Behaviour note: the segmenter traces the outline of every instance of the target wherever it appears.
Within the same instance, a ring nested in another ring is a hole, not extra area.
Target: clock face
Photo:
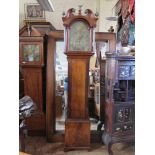
[[[129,70],[130,72],[130,66],[127,66],[123,65],[125,66],[120,66],[119,69],[119,77],[122,78],[129,77],[130,73]]]
[[[69,44],[69,50],[72,51],[90,51],[90,33],[89,26],[85,23],[82,21],[78,21],[74,22],[70,27],[70,31]]]
[[[39,45],[35,44],[26,44],[24,45],[23,46],[23,61],[33,62],[34,61],[40,61],[40,56]]]

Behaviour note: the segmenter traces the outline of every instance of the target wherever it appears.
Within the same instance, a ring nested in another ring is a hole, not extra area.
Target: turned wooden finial
[[[31,33],[32,29],[30,24],[27,25],[28,36],[31,36]]]
[[[79,15],[81,15],[81,12],[83,5],[79,5],[78,8],[79,6]]]

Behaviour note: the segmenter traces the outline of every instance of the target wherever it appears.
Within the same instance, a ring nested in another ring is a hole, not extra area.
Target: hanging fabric
[[[134,46],[135,44],[135,25],[130,16],[128,23],[129,27],[128,43],[129,46]]]
[[[120,32],[120,38],[122,46],[127,46],[128,43],[129,31],[128,19],[127,18],[124,22],[124,23]]]
[[[121,13],[123,21],[125,19],[126,19],[129,13],[129,0],[121,0]]]
[[[129,30],[128,45],[130,46],[134,46],[135,44],[135,0],[130,0],[129,3],[129,14],[130,12],[129,17],[129,24],[128,22],[129,26]]]
[[[132,23],[135,22],[135,0],[130,0],[129,2],[129,6],[130,18]]]

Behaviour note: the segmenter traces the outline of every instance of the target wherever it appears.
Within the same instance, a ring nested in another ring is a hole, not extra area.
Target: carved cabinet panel
[[[23,70],[23,74],[25,75],[23,75],[25,80],[24,81],[25,85],[24,83],[25,90],[24,88],[25,92],[26,95],[27,93],[30,97],[31,95],[31,97],[37,105],[37,110],[38,108],[41,112],[43,109],[43,101],[42,97],[43,99],[42,88],[43,90],[42,85],[42,71],[41,71],[39,67],[39,69],[35,69],[35,70],[32,68],[26,68]]]
[[[106,56],[107,57],[106,62],[105,84],[106,86],[106,94],[105,115],[105,132],[103,135],[104,143],[109,143],[107,144],[113,143],[126,141],[126,142],[130,141],[134,141],[135,121],[135,62],[135,58],[132,56],[121,56],[113,53],[107,53]],[[106,138],[104,138],[108,135],[110,137],[110,141],[107,142]]]

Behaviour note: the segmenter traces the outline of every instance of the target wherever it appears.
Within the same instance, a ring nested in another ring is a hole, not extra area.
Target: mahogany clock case
[[[19,42],[19,61],[24,83],[24,95],[29,95],[37,105],[37,110],[34,114],[34,115],[29,118],[26,119],[26,123],[29,135],[45,135],[46,133],[46,120],[45,122],[46,114],[45,115],[46,107],[46,71],[47,43],[47,37],[46,33],[50,32],[53,28],[50,23],[46,22],[31,22],[27,22],[23,28],[21,28],[19,33],[20,35]]]

